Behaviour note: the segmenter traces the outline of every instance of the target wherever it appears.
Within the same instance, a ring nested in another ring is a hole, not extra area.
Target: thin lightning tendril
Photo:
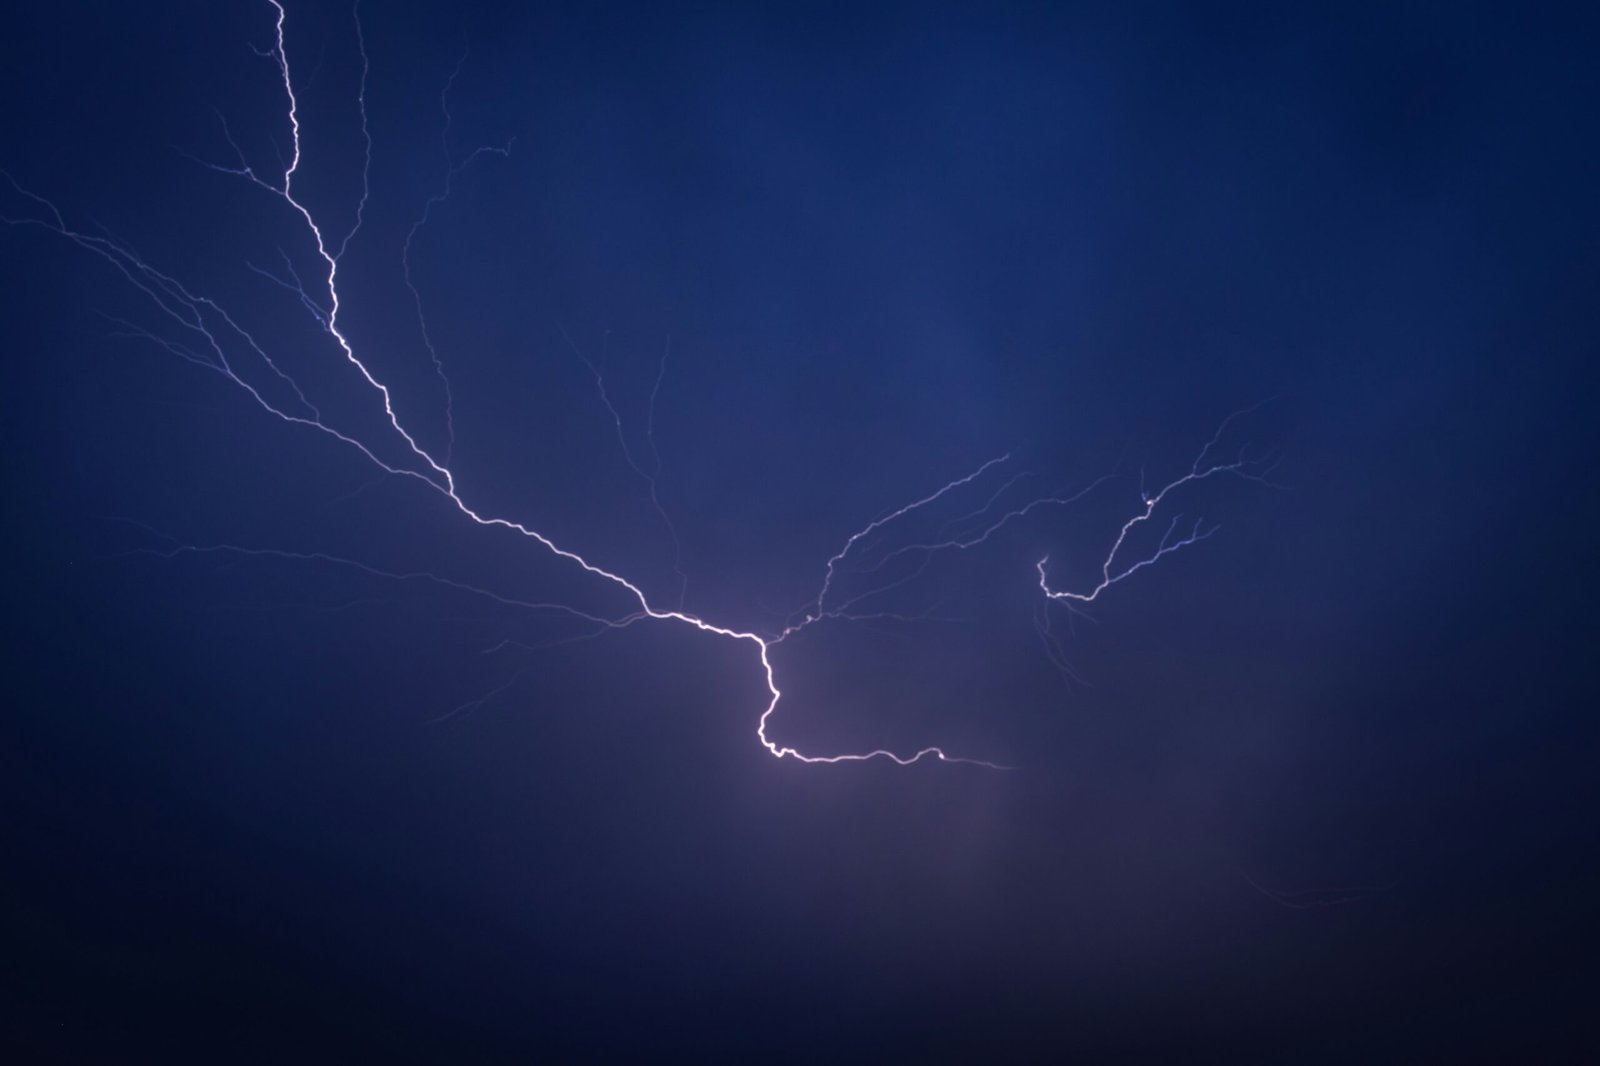
[[[106,261],[178,331],[179,340],[117,318],[120,334],[147,340],[186,361],[218,373],[274,417],[327,435],[356,451],[386,474],[425,484],[474,524],[514,532],[625,594],[637,607],[613,619],[559,605],[515,600],[428,572],[389,572],[336,556],[222,545],[181,545],[146,550],[165,557],[226,552],[352,567],[381,578],[427,581],[518,608],[563,611],[597,626],[580,640],[647,619],[688,625],[704,633],[753,646],[769,697],[756,725],[756,738],[772,756],[813,764],[885,760],[904,766],[928,759],[1006,770],[987,760],[952,755],[934,745],[903,755],[884,749],[828,755],[809,755],[769,737],[768,727],[781,699],[772,658],[773,648],[823,619],[913,621],[930,617],[851,608],[920,574],[936,552],[973,548],[1040,506],[1073,504],[1107,479],[1099,479],[1076,493],[1042,497],[994,516],[998,502],[1024,475],[1016,475],[997,489],[983,507],[945,525],[944,531],[976,521],[966,533],[889,550],[863,572],[875,572],[897,556],[922,552],[922,564],[906,577],[830,605],[836,579],[847,558],[891,524],[974,483],[1010,459],[1004,454],[906,505],[890,511],[850,535],[827,561],[818,595],[776,634],[766,636],[709,622],[683,608],[681,582],[677,608],[657,607],[639,585],[517,520],[480,513],[460,495],[451,466],[454,426],[449,382],[423,316],[421,297],[410,275],[410,245],[436,206],[449,196],[454,177],[481,154],[508,154],[510,148],[481,147],[447,169],[442,190],[428,200],[406,237],[401,260],[407,286],[413,295],[424,344],[445,387],[446,444],[440,460],[402,424],[389,389],[358,354],[341,321],[340,264],[362,225],[371,187],[372,140],[367,115],[366,91],[370,65],[356,5],[356,22],[362,69],[358,102],[364,149],[360,197],[351,228],[335,241],[295,190],[302,163],[301,116],[286,45],[286,12],[280,0],[266,0],[275,13],[273,47],[258,52],[275,64],[285,96],[291,148],[280,177],[268,181],[253,168],[223,119],[223,136],[238,160],[235,166],[195,160],[216,171],[240,177],[286,204],[311,237],[321,268],[315,294],[307,289],[285,252],[286,278],[250,265],[255,272],[293,293],[379,400],[391,429],[403,445],[404,459],[383,459],[378,446],[333,425],[256,339],[221,306],[154,267],[128,245],[107,235],[73,230],[55,205],[2,172],[17,194],[37,209],[23,217],[0,216],[7,225],[45,228]],[[1166,555],[1210,537],[1218,529],[1197,523],[1180,535],[1175,517],[1154,552],[1118,569],[1118,558],[1132,530],[1152,518],[1164,499],[1184,485],[1225,473],[1265,483],[1271,464],[1241,454],[1231,462],[1208,461],[1229,425],[1248,410],[1226,418],[1187,472],[1144,500],[1143,510],[1126,521],[1104,559],[1099,582],[1087,592],[1052,589],[1042,559],[1036,564],[1047,610],[1035,623],[1052,663],[1070,679],[1076,680],[1048,624],[1048,604],[1092,604],[1105,590]],[[650,485],[652,501],[671,531],[654,489],[660,462],[653,435],[655,402],[666,369],[664,353],[650,400],[646,439],[655,463],[648,474],[622,440],[626,460]],[[254,383],[228,350],[241,345],[278,382],[271,391]],[[460,69],[459,63],[441,95],[447,165],[450,117],[447,95]],[[586,360],[622,436],[621,420],[605,393],[601,370]],[[512,679],[441,717],[480,705],[512,684]],[[293,397],[273,398],[279,388]]]
[[[443,452],[445,466],[450,464],[455,446],[454,401],[451,385],[436,347],[425,315],[422,296],[413,279],[411,257],[413,244],[418,234],[430,221],[433,210],[447,201],[452,194],[455,178],[485,154],[509,158],[513,141],[508,140],[504,146],[479,146],[458,162],[454,161],[450,146],[450,136],[453,120],[449,105],[449,95],[468,57],[468,50],[463,48],[462,54],[440,93],[440,110],[443,120],[440,138],[446,168],[441,190],[428,198],[421,213],[411,225],[402,244],[401,260],[404,282],[413,299],[421,338],[442,386],[445,403],[444,417],[446,440]]]
[[[656,401],[665,371],[668,352],[664,350],[650,398],[646,426],[646,439],[653,457],[652,470],[647,472],[636,459],[629,445],[622,417],[610,398],[604,376],[606,357],[603,347],[601,361],[597,363],[584,354],[564,326],[561,333],[568,346],[593,376],[599,398],[614,423],[621,451],[627,466],[647,484],[650,501],[669,537],[673,550],[673,570],[678,580],[677,602],[681,610],[686,597],[688,579],[682,568],[682,554],[681,543],[675,526],[660,500],[658,482],[662,462],[654,443],[654,418]]]

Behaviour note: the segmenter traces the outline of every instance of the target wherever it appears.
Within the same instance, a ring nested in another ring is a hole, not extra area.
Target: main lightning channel
[[[313,238],[318,255],[325,265],[329,303],[325,326],[347,359],[381,398],[389,423],[414,455],[422,460],[434,476],[422,473],[417,476],[448,499],[465,516],[481,526],[506,528],[535,541],[555,555],[575,563],[584,570],[628,592],[646,617],[690,625],[703,632],[752,644],[757,648],[770,701],[758,720],[757,738],[775,758],[791,757],[805,763],[834,763],[886,759],[905,766],[927,758],[1005,769],[1002,765],[979,759],[953,756],[934,746],[925,747],[906,757],[885,749],[829,756],[807,755],[792,747],[774,742],[767,734],[767,725],[781,698],[769,652],[771,642],[758,634],[716,625],[684,610],[664,610],[652,605],[643,590],[625,577],[593,563],[579,553],[561,546],[545,534],[514,520],[481,514],[459,495],[451,469],[439,461],[406,430],[396,414],[390,391],[358,356],[338,322],[342,308],[338,284],[338,267],[348,239],[332,253],[313,212],[294,195],[293,180],[302,160],[299,108],[286,48],[286,12],[280,0],[266,0],[276,13],[273,51],[287,100],[292,144],[291,157],[278,186],[251,178],[280,197],[302,218]],[[978,476],[993,463],[872,524],[849,539],[827,568],[830,581],[834,564],[864,534]],[[785,637],[802,628],[803,624],[784,630]],[[827,590],[827,582],[818,598],[819,609]],[[361,449],[374,459],[370,449]]]

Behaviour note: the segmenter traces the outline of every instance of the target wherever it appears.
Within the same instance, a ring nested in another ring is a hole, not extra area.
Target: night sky
[[[1102,485],[1071,506],[1043,506],[979,546],[843,574],[850,589],[907,578],[865,607],[902,617],[820,621],[771,651],[784,697],[768,728],[778,743],[816,754],[928,746],[1013,767],[774,760],[755,735],[767,694],[755,645],[653,620],[579,641],[593,626],[406,573],[618,619],[638,604],[520,535],[478,527],[418,480],[389,476],[330,436],[271,417],[234,384],[133,333],[182,336],[109,264],[38,225],[0,229],[5,349],[0,932],[8,1061],[1012,1062],[1594,1061],[1595,766],[1593,361],[1600,352],[1600,75],[1594,19],[1580,4],[548,5],[366,2],[371,201],[340,265],[341,324],[423,448],[444,454],[473,507],[528,524],[673,606],[715,624],[769,635],[817,594],[828,558],[866,524],[1007,453],[1005,470],[885,529],[879,552],[929,537],[1023,473],[1002,504]],[[12,11],[2,42],[3,168],[83,233],[111,239],[233,314],[340,429],[403,462],[380,405],[294,294],[252,268],[323,284],[309,232],[281,198],[205,162],[281,176],[291,137],[268,3],[62,3]],[[289,3],[287,40],[305,153],[294,187],[332,233],[349,231],[361,193],[360,48],[347,5]],[[1268,485],[1222,476],[1177,489],[1159,514],[1219,530],[1112,587],[1081,618],[1045,604],[1034,565],[1083,588],[1147,485],[1180,477],[1228,414],[1266,402],[1230,426],[1225,446],[1280,458]],[[408,257],[452,397],[428,356],[403,268],[408,230],[475,147],[510,148],[461,165]],[[37,220],[42,206],[4,183],[0,214]],[[288,389],[257,358],[240,371],[277,399]]]

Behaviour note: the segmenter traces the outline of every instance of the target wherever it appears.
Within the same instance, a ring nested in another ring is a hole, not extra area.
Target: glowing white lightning
[[[627,594],[638,608],[615,620],[557,605],[519,602],[424,572],[395,574],[330,556],[222,546],[176,546],[160,554],[227,550],[356,566],[378,576],[439,582],[510,605],[567,611],[596,624],[601,632],[648,618],[688,625],[702,632],[754,646],[770,697],[757,722],[756,737],[771,755],[807,763],[857,762],[880,759],[906,766],[926,759],[1003,769],[994,762],[951,755],[933,745],[904,756],[885,749],[830,755],[809,755],[769,738],[768,725],[781,699],[770,654],[773,647],[823,618],[887,617],[851,611],[854,604],[906,581],[910,576],[830,606],[837,568],[871,535],[981,479],[1009,458],[1004,455],[881,517],[850,535],[826,564],[817,597],[777,634],[768,636],[713,624],[681,608],[672,609],[656,607],[638,585],[518,521],[479,513],[458,494],[449,452],[454,435],[447,378],[445,382],[447,442],[442,459],[423,446],[399,419],[390,391],[358,353],[341,325],[340,263],[361,227],[370,190],[371,141],[366,112],[367,52],[356,15],[363,74],[358,98],[365,148],[360,199],[350,231],[334,241],[294,190],[302,161],[301,118],[285,40],[286,11],[280,0],[266,0],[274,12],[274,45],[262,54],[275,62],[285,95],[293,151],[279,178],[267,181],[252,168],[224,124],[224,134],[238,158],[237,167],[206,163],[209,168],[245,178],[288,206],[312,238],[323,275],[309,293],[290,264],[287,279],[258,270],[295,294],[381,403],[389,425],[403,446],[404,459],[386,459],[387,448],[335,427],[246,329],[220,305],[151,265],[128,246],[112,238],[72,229],[55,205],[4,176],[34,210],[23,217],[0,216],[8,225],[44,227],[107,261],[167,319],[176,336],[165,336],[131,323],[118,322],[124,333],[144,338],[187,361],[221,374],[265,411],[283,421],[319,431],[352,448],[385,473],[423,483],[477,525],[509,529]],[[1268,471],[1242,455],[1232,463],[1207,462],[1234,416],[1224,421],[1187,473],[1144,500],[1144,509],[1126,522],[1103,561],[1101,581],[1089,592],[1056,591],[1048,586],[1043,558],[1036,566],[1047,601],[1092,602],[1107,588],[1171,552],[1212,535],[1197,523],[1188,535],[1173,539],[1177,518],[1153,554],[1115,571],[1116,561],[1131,530],[1151,518],[1166,497],[1183,485],[1225,472],[1261,481]],[[934,542],[895,547],[864,572],[880,570],[889,560],[914,551],[927,559],[939,551],[966,549],[982,543],[1008,523],[1046,505],[1066,505],[1079,499],[1105,479],[1074,493],[1041,497],[995,515],[999,499],[1025,475],[1017,475],[1000,487],[982,508],[945,527],[976,520],[977,530]],[[450,192],[450,179],[480,153],[499,149],[481,149],[449,168],[443,192],[431,199],[407,235],[403,259],[427,350],[443,380],[443,366],[433,345],[409,271],[410,244],[432,208]],[[270,383],[254,383],[243,362],[228,353],[242,347],[248,358],[261,362],[271,374]],[[625,459],[650,484],[652,501],[660,512],[652,476],[636,463],[623,438]],[[605,395],[600,371],[591,363],[604,402],[621,430],[621,420]],[[1065,671],[1066,665],[1052,652],[1052,662]]]

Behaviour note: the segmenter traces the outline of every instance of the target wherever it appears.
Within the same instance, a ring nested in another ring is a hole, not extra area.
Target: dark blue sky
[[[454,394],[454,471],[473,506],[529,523],[670,603],[674,551],[580,357],[598,360],[637,456],[662,355],[671,345],[654,412],[660,498],[679,535],[689,610],[716,624],[768,633],[817,592],[825,561],[863,524],[1004,452],[1045,493],[1120,475],[1075,507],[1044,509],[977,550],[943,555],[888,600],[920,623],[819,624],[772,652],[786,694],[772,732],[803,751],[939,746],[1018,767],[807,765],[769,757],[753,734],[766,695],[752,647],[662,622],[540,651],[572,625],[445,588],[312,561],[224,553],[148,555],[172,542],[334,555],[616,616],[628,603],[521,538],[476,528],[440,498],[252,405],[240,390],[112,324],[161,322],[109,266],[38,227],[0,231],[6,303],[4,700],[6,1033],[24,1061],[410,1059],[437,1061],[1579,1061],[1593,944],[1592,429],[1600,281],[1595,25],[1579,5],[1021,5],[829,7],[367,3],[372,202],[341,266],[344,325],[426,448],[444,446],[444,402],[400,268],[405,233],[445,172],[440,91],[467,47],[451,96],[450,158],[511,141],[510,157],[475,160],[414,242],[412,266]],[[281,200],[193,160],[233,161],[218,115],[263,172],[290,143],[266,3],[76,4],[15,14],[0,50],[7,109],[0,163],[16,180],[232,310],[347,431],[383,440],[381,415],[295,300],[246,265],[315,273],[313,249]],[[1115,588],[1061,642],[1083,685],[1065,686],[1037,636],[1037,558],[1081,584],[1137,501],[1138,477],[1175,478],[1227,413],[1275,396],[1231,439],[1280,450],[1279,490],[1227,479],[1185,488],[1172,509],[1222,529]],[[361,183],[356,34],[343,5],[290,5],[288,46],[305,132],[298,190],[332,229],[349,228]],[[904,535],[982,504],[980,492]]]

